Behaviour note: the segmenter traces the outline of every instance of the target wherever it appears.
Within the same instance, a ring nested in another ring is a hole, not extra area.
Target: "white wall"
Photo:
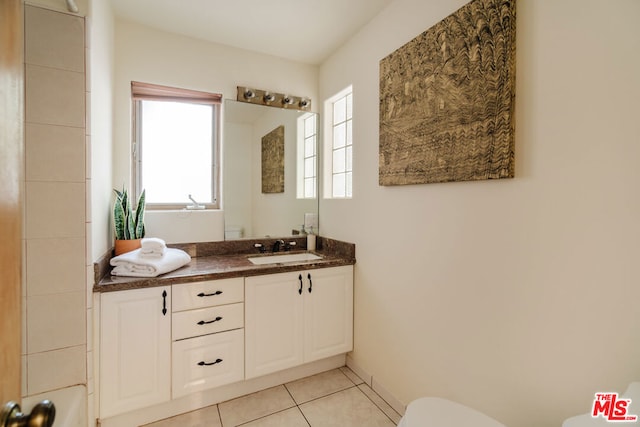
[[[595,391],[624,390],[628,382],[640,379],[640,271],[635,267],[640,256],[640,167],[640,104],[640,26],[640,3],[636,0],[518,0],[517,22],[516,178],[509,180],[388,187],[378,187],[378,61],[464,4],[465,0],[397,0],[320,67],[320,97],[325,99],[352,82],[354,93],[354,199],[321,202],[322,234],[357,243],[354,361],[404,403],[423,395],[443,396],[477,408],[511,427],[560,425],[565,417],[590,411]]]
[[[114,91],[115,96],[114,171],[113,185],[119,187],[130,184],[130,162],[131,116],[130,81],[139,81],[190,89],[221,93],[225,99],[236,99],[236,86],[246,86],[283,93],[292,93],[317,99],[318,67],[293,62],[267,55],[242,50],[169,33],[118,19],[116,26],[116,75]],[[217,223],[211,227],[222,229],[223,224]]]
[[[253,174],[253,164],[252,160],[253,154],[252,147],[253,125],[246,123],[236,123],[225,120],[224,130],[225,138],[225,161],[223,165],[223,179],[225,191],[223,195],[225,216],[225,227],[230,226],[242,227],[243,236],[253,236],[252,221],[253,204],[251,186]]]

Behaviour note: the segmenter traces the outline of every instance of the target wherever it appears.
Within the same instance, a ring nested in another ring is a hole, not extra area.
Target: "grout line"
[[[216,404],[216,408],[217,410],[220,423],[221,427],[224,427],[222,420],[220,409],[220,405],[218,404]]]
[[[286,384],[287,383],[283,384],[284,387],[287,392],[296,406],[298,406],[298,405],[295,399],[288,388]]]
[[[297,408],[305,420],[309,427],[311,427],[311,424],[302,410],[298,405]]]
[[[358,387],[359,390],[364,394],[366,398],[372,402],[391,422],[395,424],[395,421],[388,415],[386,411],[377,404],[368,394],[364,392]],[[372,389],[369,387],[374,394],[379,397],[382,401],[388,405],[390,409],[397,413],[389,404]],[[366,386],[366,383],[362,384]],[[397,415],[400,416],[400,414]]]
[[[333,395],[349,390],[353,388],[358,388],[356,387],[358,386],[354,385],[343,389],[328,393],[328,394],[309,400],[299,404],[299,405],[296,406],[304,405],[308,403],[323,399],[329,396]]]
[[[395,421],[388,415],[386,411],[377,404],[368,394],[363,391],[358,387],[359,391],[363,393],[367,399],[371,401],[380,411],[381,412],[393,423],[395,424]],[[379,397],[382,401],[386,403],[376,392],[371,389],[374,394]],[[392,409],[390,405],[388,406]]]
[[[273,416],[273,415],[281,413],[290,410],[294,408],[298,409],[305,419],[305,420],[310,427],[310,424],[298,406],[297,405],[291,407],[279,410],[271,413],[252,420],[247,421],[237,425],[234,427],[239,427],[244,426],[259,420]],[[224,425],[221,427],[225,427]]]
[[[336,391],[310,400],[299,404],[293,400],[298,408],[307,421],[307,422],[311,427],[310,423],[304,414],[304,413],[300,407],[301,406],[324,398],[333,395],[355,388],[361,393],[370,401],[372,402],[377,409],[393,423],[395,424],[395,421],[372,399],[364,392],[360,389],[359,385],[354,385],[341,390]],[[372,392],[388,405],[388,403],[373,390],[369,387]],[[395,412],[397,412],[392,408],[389,404],[389,408]],[[364,385],[369,386],[364,383],[360,385]]]
[[[366,384],[366,382],[351,369],[347,366],[346,365],[338,369],[352,382],[357,386],[361,385],[362,384]],[[353,376],[359,380],[359,382],[354,381],[354,379],[350,376]],[[350,374],[346,373],[345,370],[349,372],[350,372]]]
[[[355,384],[355,385],[371,402],[393,422],[395,422],[387,413],[384,409],[379,406],[368,394],[362,391],[361,386],[365,386],[371,390],[378,398],[388,406],[391,411],[392,411],[400,417],[402,416],[383,398],[368,384],[357,374],[348,366],[346,365],[342,368],[340,368],[340,371]],[[342,370],[343,368],[347,369],[356,377],[360,379],[361,383],[357,384],[353,381],[353,379]],[[371,381],[373,384],[373,379]]]
[[[374,380],[374,377],[367,372],[358,365],[348,353],[346,360],[346,366],[360,378],[379,396],[382,398],[382,393],[387,397],[382,399],[397,413],[401,416],[403,416],[406,410],[407,405],[400,401],[392,394],[387,391],[382,384]],[[378,392],[378,388],[379,390],[384,393]],[[364,379],[368,377],[368,381]],[[386,398],[390,399],[392,400],[387,400]]]

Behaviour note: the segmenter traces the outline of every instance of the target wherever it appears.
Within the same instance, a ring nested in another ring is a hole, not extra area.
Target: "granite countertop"
[[[318,237],[317,250],[311,252],[321,256],[321,260],[291,262],[274,264],[255,265],[247,259],[262,255],[252,248],[254,243],[263,243],[267,248],[271,242],[267,238],[259,241],[243,240],[228,242],[214,242],[202,244],[170,245],[184,250],[192,256],[190,263],[174,271],[155,277],[150,278],[115,276],[111,276],[109,262],[111,254],[106,255],[94,265],[95,279],[93,292],[107,292],[151,287],[218,279],[253,276],[311,269],[332,267],[355,264],[355,245],[330,239]],[[306,252],[306,239],[292,239],[298,241],[298,250],[279,253],[286,254]],[[270,252],[263,255],[272,255]]]

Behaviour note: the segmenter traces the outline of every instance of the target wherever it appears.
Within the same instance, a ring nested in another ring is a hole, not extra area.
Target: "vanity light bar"
[[[305,97],[301,97],[245,87],[237,86],[237,101],[245,102],[249,103],[274,107],[306,111],[311,111],[311,99]]]

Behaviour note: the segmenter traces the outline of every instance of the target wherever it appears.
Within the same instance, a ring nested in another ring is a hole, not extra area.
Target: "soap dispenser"
[[[307,250],[310,251],[315,251],[316,249],[316,236],[313,231],[313,227],[310,227],[310,228],[307,235]]]

